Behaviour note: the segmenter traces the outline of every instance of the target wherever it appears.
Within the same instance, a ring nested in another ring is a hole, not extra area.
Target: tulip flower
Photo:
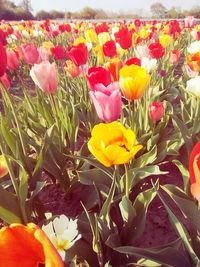
[[[126,66],[121,69],[120,72],[120,77],[119,84],[120,82],[120,87],[124,95],[128,100],[132,100],[140,98],[144,95],[145,90],[149,84],[150,80],[150,76],[146,71],[145,69],[140,67],[136,65],[129,65],[131,66]]]
[[[120,123],[115,121],[107,124],[102,123],[95,125],[92,131],[91,135],[92,135],[88,143],[88,148],[95,158],[103,164],[104,166],[109,167],[113,165],[125,164],[131,161],[138,151],[142,149],[143,145],[136,145],[136,138],[135,134],[131,129],[127,129]]]
[[[62,258],[64,261],[65,257],[65,251],[72,247],[75,243],[75,242],[81,238],[81,234],[78,234],[78,229],[77,220],[68,219],[65,215],[60,215],[62,216],[57,217],[52,221],[48,224],[42,227],[42,229],[48,237],[55,247]]]
[[[135,47],[134,50],[137,58],[142,59],[144,57],[149,57],[149,49],[147,45],[139,45]]]
[[[188,16],[184,19],[185,25],[185,27],[190,28],[194,27],[196,23],[195,22],[195,18],[192,16]]]
[[[100,46],[102,46],[107,42],[111,40],[111,38],[108,32],[103,32],[98,34],[98,38]]]
[[[169,53],[169,63],[172,64],[178,64],[178,63],[180,59],[181,52],[178,50],[171,50]]]
[[[17,265],[21,267],[35,267],[43,264],[47,267],[64,267],[64,265],[61,258],[53,245],[49,240],[45,234],[39,227],[32,223],[29,223],[27,226],[19,224],[11,224],[10,226],[6,226],[0,229],[0,266],[11,267],[16,267]]]
[[[66,53],[67,57],[71,60],[78,66],[85,65],[87,63],[88,59],[88,50],[86,45],[82,43],[76,46],[72,46],[67,48],[67,52]]]
[[[3,155],[0,155],[0,178],[1,178],[7,175],[8,173],[7,165],[5,159]]]
[[[173,41],[173,39],[170,35],[166,34],[164,34],[160,36],[159,39],[160,43],[163,47],[167,47],[171,45]]]
[[[27,44],[25,45],[21,45],[20,48],[24,61],[28,64],[33,65],[38,63],[39,55],[39,53],[36,47],[34,46],[36,45],[31,44]]]
[[[58,45],[54,47],[51,49],[52,55],[56,58],[54,59],[61,60],[65,57],[65,51],[62,45]]]
[[[107,71],[109,72],[112,82],[119,81],[119,74],[120,70],[123,66],[124,65],[122,61],[118,58],[113,58],[109,60],[104,64],[106,65],[104,65]]]
[[[48,49],[44,47],[41,47],[37,49],[37,50],[39,54],[38,63],[37,61],[38,64],[42,62],[43,61],[49,61],[49,53]]]
[[[190,78],[194,78],[194,77],[198,76],[199,73],[197,71],[193,71],[187,64],[185,67],[187,74]]]
[[[20,62],[18,57],[16,53],[12,50],[7,50],[7,65],[8,69],[15,70],[17,70],[19,68]]]
[[[138,57],[134,57],[129,59],[125,62],[125,65],[129,65],[128,66],[133,64],[136,65],[141,66],[141,59],[137,58]]]
[[[161,44],[157,42],[155,43],[150,44],[148,48],[149,48],[149,53],[152,59],[153,58],[158,59],[164,56],[165,50]]]
[[[200,51],[194,54],[189,54],[187,57],[187,63],[191,69],[192,70],[196,72],[200,72]]]
[[[194,43],[193,41],[187,49],[187,52],[191,54],[194,54],[200,52],[200,41],[195,41]]]
[[[102,121],[107,122],[111,122],[116,120],[120,118],[122,104],[121,97],[120,89],[117,82],[109,84],[106,88],[103,84],[96,84],[94,87],[94,91],[90,91],[89,94],[92,101],[95,107],[98,116]]]
[[[30,75],[35,84],[40,88],[43,92],[51,94],[55,93],[57,90],[58,83],[57,78],[57,73],[56,64],[54,63],[51,64],[49,61],[44,61],[39,64],[35,64],[30,71]]]
[[[191,186],[190,188],[192,196],[199,201],[200,201],[200,141],[198,141],[193,148],[191,153],[190,155],[189,162],[189,166],[190,180]]]
[[[0,77],[3,76],[6,70],[7,64],[7,57],[6,50],[2,44],[0,42]]]
[[[74,78],[80,75],[81,71],[79,66],[78,68],[77,64],[76,66],[73,61],[69,60],[67,60],[64,64],[64,70],[65,70],[67,74],[73,78]]]
[[[161,120],[161,119],[164,115],[165,114],[165,110],[164,106],[162,102],[152,102],[149,107],[149,116],[151,119],[151,120],[155,122]]]
[[[92,67],[88,70],[87,79],[89,83],[90,87],[91,90],[95,90],[94,89],[95,84],[99,84],[100,83],[107,87],[111,82],[111,80],[110,76],[108,72],[105,68],[101,67]]]
[[[198,77],[195,77],[187,81],[186,91],[189,93],[190,93],[198,97],[200,97],[200,76],[196,76]]]
[[[122,28],[117,32],[114,34],[116,42],[118,42],[121,47],[121,48],[126,49],[130,48],[132,45],[132,31],[127,31],[129,30],[125,27],[123,28]]]
[[[141,63],[141,67],[142,67],[148,72],[146,73],[151,73],[152,71],[156,69],[157,65],[157,60],[155,59],[151,59],[144,57],[143,59],[142,57]]]
[[[112,40],[108,41],[103,45],[103,51],[105,56],[110,57],[111,57],[111,58],[115,56],[117,52],[116,50],[116,46],[114,41]]]

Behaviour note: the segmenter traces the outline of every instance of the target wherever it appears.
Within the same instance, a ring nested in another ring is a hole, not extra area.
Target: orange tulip
[[[7,165],[5,159],[3,155],[0,155],[0,178],[1,178],[7,175],[8,173]]]
[[[10,267],[14,267],[18,266],[23,267],[37,267],[41,264],[43,264],[47,267],[63,267],[64,265],[61,258],[54,247],[45,234],[38,226],[30,222],[27,226],[20,224],[11,224],[10,226],[6,226],[0,229],[0,266]]]

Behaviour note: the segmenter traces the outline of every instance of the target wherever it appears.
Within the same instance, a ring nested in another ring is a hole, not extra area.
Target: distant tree
[[[95,19],[104,19],[108,17],[106,13],[103,9],[97,9],[95,10],[96,12]]]
[[[51,15],[53,19],[61,19],[65,17],[65,13],[61,11],[53,10],[49,12]]]
[[[97,14],[96,10],[92,9],[94,8],[88,7],[83,8],[80,12],[80,17],[84,19],[95,19],[96,14]]]
[[[46,19],[53,19],[52,13],[51,15],[49,12],[42,10],[41,10],[36,14],[36,18],[39,19],[45,20]]]
[[[29,0],[22,0],[21,4],[20,5],[25,11],[30,12],[32,11],[31,1]]]
[[[167,9],[166,11],[166,9],[164,5],[158,2],[153,4],[150,6],[150,8],[151,12],[153,16],[153,17],[157,17],[161,18],[165,17]]]

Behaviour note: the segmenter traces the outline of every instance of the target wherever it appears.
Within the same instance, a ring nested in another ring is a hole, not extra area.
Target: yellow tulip
[[[162,35],[159,37],[160,42],[163,47],[167,47],[172,44],[173,40],[173,39],[170,35],[166,34]]]
[[[46,41],[42,43],[42,47],[46,48],[48,51],[49,55],[51,55],[51,50],[54,46],[54,44],[53,43],[49,41],[50,42]]]
[[[88,143],[88,147],[90,151],[97,160],[107,167],[114,165],[124,164],[130,162],[137,152],[142,149],[143,146],[139,144],[135,145],[136,141],[136,137],[134,132],[130,129],[126,129],[121,123],[116,121],[106,124],[102,123],[95,125],[92,131],[92,136]]]
[[[111,40],[111,38],[108,32],[101,32],[103,33],[99,33],[98,37],[99,43],[102,47],[106,42]]]
[[[120,72],[120,80],[119,78],[120,87],[124,95],[127,99],[132,100],[137,99],[142,97],[146,89],[150,82],[150,76],[146,71],[145,69],[140,67],[141,66],[133,65],[129,65],[131,66],[126,66],[121,69]]]
[[[82,43],[86,44],[86,39],[82,37],[78,37],[77,40],[76,38],[73,44],[75,46],[77,46]]]
[[[0,178],[1,178],[7,175],[8,173],[7,165],[5,159],[3,155],[0,155]]]
[[[98,37],[96,33],[93,28],[91,28],[85,31],[85,38],[87,42],[92,43],[97,43],[98,41]]]

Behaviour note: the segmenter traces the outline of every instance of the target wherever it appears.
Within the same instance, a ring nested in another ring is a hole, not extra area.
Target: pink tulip
[[[37,47],[36,47],[32,44],[24,44],[26,45],[21,45],[20,48],[24,61],[28,64],[33,65],[38,63],[39,57],[39,53],[37,49]]]
[[[146,58],[150,57],[149,53],[149,49],[147,45],[140,45],[136,46],[134,50],[137,58],[142,59],[144,57],[148,57]]]
[[[116,120],[119,119],[121,112],[122,103],[121,98],[121,94],[119,88],[118,82],[116,82],[108,85],[107,87],[100,83],[95,85],[94,90],[89,92],[91,100],[92,100],[96,110],[98,116],[102,121],[107,122],[111,122]]]
[[[17,70],[19,68],[20,62],[18,57],[14,51],[12,50],[7,50],[7,65],[8,69],[15,70]]]
[[[164,106],[162,102],[152,102],[149,107],[149,115],[152,120],[156,122],[157,121],[161,120],[161,119],[164,115],[165,114],[165,110]]]
[[[189,28],[193,28],[191,27],[195,26],[196,22],[195,23],[195,18],[193,16],[189,16],[184,19],[185,23],[185,27]]]
[[[35,84],[44,92],[50,94],[56,93],[58,84],[57,77],[57,73],[56,64],[54,63],[51,64],[49,61],[44,61],[39,64],[36,64],[31,68],[30,75]]]
[[[39,54],[39,55],[38,59],[37,64],[41,63],[43,61],[49,61],[49,54],[47,48],[43,47],[38,48],[37,50]]]

